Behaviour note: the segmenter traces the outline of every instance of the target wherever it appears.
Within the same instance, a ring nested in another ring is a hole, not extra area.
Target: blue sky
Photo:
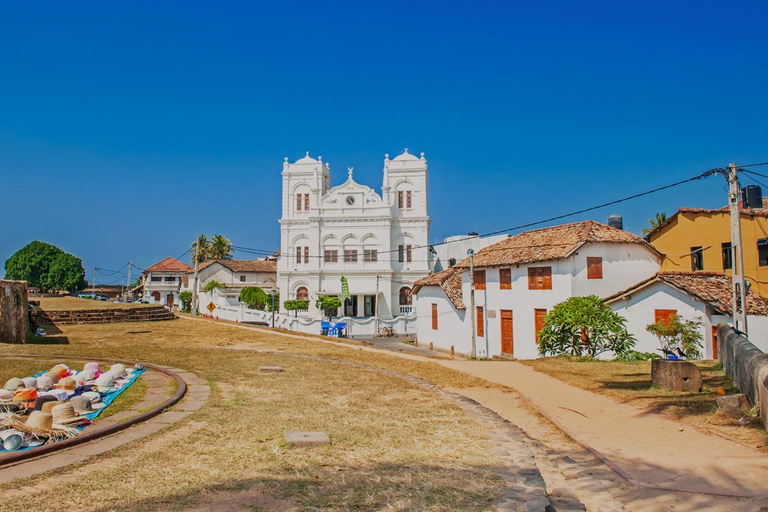
[[[90,279],[94,266],[117,270],[130,259],[142,268],[185,251],[196,235],[223,233],[236,245],[271,250],[279,248],[280,174],[284,156],[296,160],[308,150],[331,164],[332,184],[343,183],[350,165],[358,182],[380,189],[384,153],[425,152],[430,170],[431,240],[471,231],[488,232],[587,207],[682,179],[714,167],[768,161],[768,5],[764,2],[476,2],[453,6],[445,2],[205,2],[4,2],[0,7],[0,255],[2,262],[33,239],[47,241],[83,258]],[[622,214],[628,231],[639,232],[657,211],[672,213],[680,206],[717,207],[726,204],[725,181],[716,177],[579,217],[604,221],[609,214]]]

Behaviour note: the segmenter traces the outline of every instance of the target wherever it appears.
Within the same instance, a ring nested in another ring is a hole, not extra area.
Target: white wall
[[[420,346],[427,346],[432,342],[434,347],[449,351],[452,345],[456,353],[471,355],[471,332],[469,326],[465,321],[465,311],[456,310],[451,301],[446,297],[441,288],[433,286],[421,287],[415,301],[417,314],[416,319],[416,324]],[[438,330],[432,330],[432,304],[436,304],[438,313]]]

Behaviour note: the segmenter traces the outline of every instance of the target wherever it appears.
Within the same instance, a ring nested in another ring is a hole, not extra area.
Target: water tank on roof
[[[754,185],[748,185],[742,189],[742,200],[743,208],[750,208],[759,209],[763,208],[761,187]]]
[[[607,222],[608,226],[622,230],[623,230],[623,220],[622,216],[618,215],[610,215]]]

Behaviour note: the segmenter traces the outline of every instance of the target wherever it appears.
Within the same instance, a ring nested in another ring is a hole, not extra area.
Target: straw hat
[[[53,386],[53,382],[50,377],[44,376],[46,375],[42,375],[36,378],[36,385],[35,387],[39,389],[45,389]]]
[[[69,391],[74,391],[78,385],[74,378],[69,377],[65,377],[60,380],[56,386],[59,389],[63,389]]]
[[[16,391],[13,397],[13,402],[20,403],[26,407],[30,408],[34,407],[36,399],[38,398],[37,390],[34,388],[24,388]]]
[[[52,400],[54,401],[48,401],[43,403],[40,410],[43,412],[50,413],[55,406],[65,403],[57,400]],[[51,397],[54,398],[56,397]]]
[[[118,377],[119,377],[126,374],[126,366],[120,363],[117,363],[112,365],[109,371],[109,372],[115,374],[117,378]]]
[[[7,402],[12,400],[14,394],[13,392],[6,389],[0,389],[0,402]]]
[[[50,371],[44,374],[44,376],[48,378],[53,382],[56,382],[61,379],[61,375],[60,372],[56,371]]]
[[[14,377],[8,380],[3,387],[8,390],[15,392],[18,389],[24,388],[24,382],[19,378]]]
[[[48,395],[43,396],[38,396],[37,400],[35,401],[34,410],[44,410],[43,408],[44,404],[49,403],[59,403],[56,397]],[[49,412],[48,410],[44,412]]]
[[[69,402],[78,414],[88,414],[96,411],[93,406],[91,400],[81,395],[72,398]]]
[[[70,374],[68,366],[62,364],[58,364],[51,369],[51,371],[59,373],[61,378],[66,377]]]
[[[77,416],[74,408],[71,403],[67,402],[53,407],[51,411],[53,418],[53,423],[60,425],[65,425],[82,421],[85,419]]]
[[[21,379],[23,383],[26,388],[37,388],[37,382],[35,378],[33,377],[25,377]]]
[[[28,418],[24,421],[20,417],[10,413],[4,413],[0,415],[0,426],[9,427],[36,437],[44,437],[58,439],[73,437],[79,433],[76,429],[64,425],[54,424],[52,414],[39,411],[32,411]]]
[[[95,384],[100,392],[109,391],[113,389],[115,380],[114,376],[110,373],[105,373],[97,378]]]

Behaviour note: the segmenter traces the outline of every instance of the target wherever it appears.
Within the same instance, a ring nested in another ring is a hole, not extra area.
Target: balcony
[[[416,307],[411,305],[400,305],[399,308],[399,312],[401,316],[415,316],[416,312]]]

